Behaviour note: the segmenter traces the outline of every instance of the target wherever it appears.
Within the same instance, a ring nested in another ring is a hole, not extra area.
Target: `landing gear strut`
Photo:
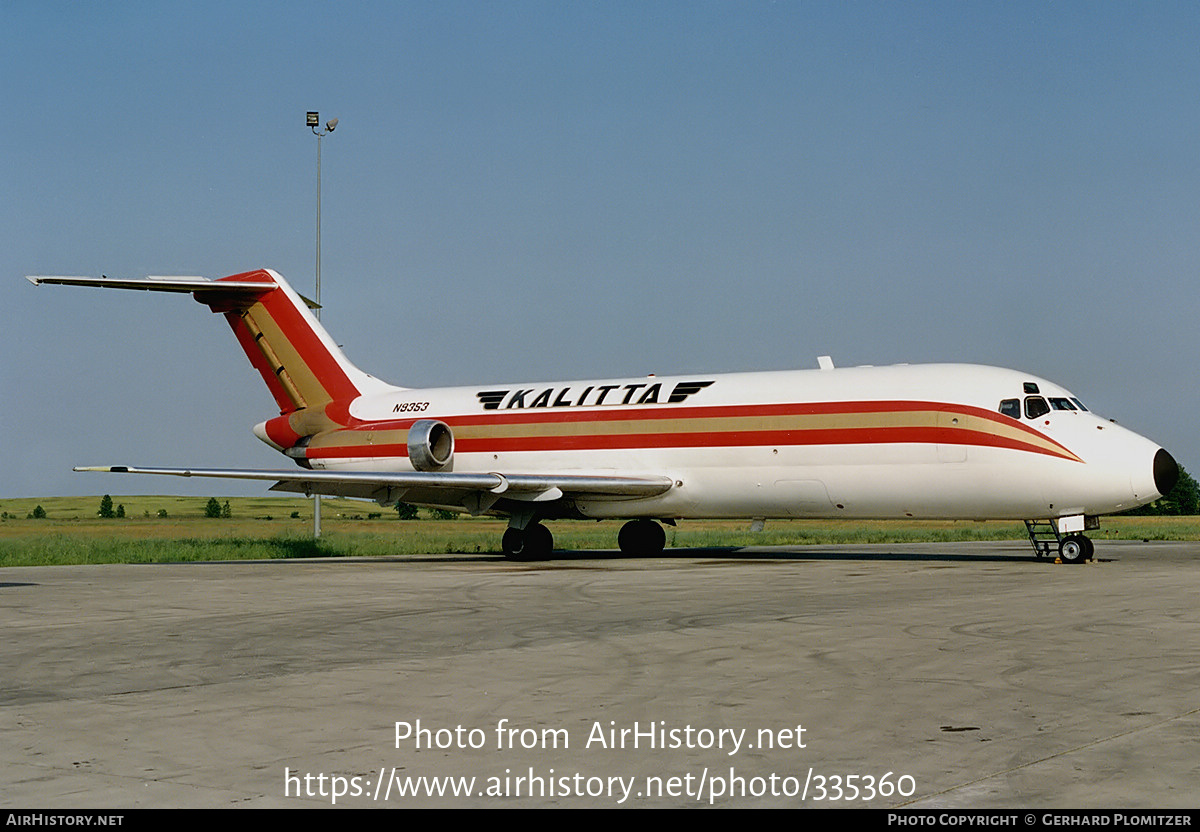
[[[618,545],[623,554],[630,555],[655,556],[661,554],[664,548],[666,539],[664,531],[660,525],[652,520],[643,518],[630,521],[623,526],[618,535]]]
[[[552,532],[541,523],[532,523],[524,529],[511,527],[506,530],[502,539],[502,549],[508,559],[516,561],[530,561],[547,559],[551,554],[554,548]]]

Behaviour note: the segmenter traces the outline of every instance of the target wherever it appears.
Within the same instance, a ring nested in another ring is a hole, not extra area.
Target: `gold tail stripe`
[[[264,333],[252,316],[250,310],[246,310],[241,313],[242,319],[253,337],[256,344],[287,394],[297,409],[302,409],[308,406],[306,401],[279,358],[271,347]]]

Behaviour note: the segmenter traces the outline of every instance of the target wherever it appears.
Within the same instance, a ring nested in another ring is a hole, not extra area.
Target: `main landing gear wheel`
[[[1073,564],[1082,563],[1090,559],[1094,553],[1094,545],[1091,540],[1084,535],[1071,534],[1061,540],[1059,547],[1059,556],[1063,563]]]
[[[502,548],[506,557],[515,561],[526,561],[541,560],[550,557],[553,550],[553,536],[549,529],[541,523],[532,523],[523,530],[511,527],[506,530],[502,539]]]
[[[652,520],[644,518],[630,521],[623,526],[618,535],[618,544],[622,554],[629,555],[654,556],[661,554],[665,546],[666,538],[663,528],[657,523]]]

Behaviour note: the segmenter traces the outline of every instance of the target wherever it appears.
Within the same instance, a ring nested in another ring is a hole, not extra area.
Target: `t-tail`
[[[350,406],[361,395],[394,388],[360,370],[351,363],[315,317],[308,304],[278,273],[267,268],[214,280],[193,277],[173,278],[118,279],[82,277],[33,276],[27,278],[36,285],[44,283],[184,293],[190,293],[214,312],[224,315],[251,364],[257,369],[278,405],[280,415],[257,425],[253,431],[260,439],[283,451],[300,443],[304,437],[351,423]]]

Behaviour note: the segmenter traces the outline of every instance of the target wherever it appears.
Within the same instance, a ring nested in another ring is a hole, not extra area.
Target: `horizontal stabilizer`
[[[203,294],[209,293],[232,294],[260,294],[278,288],[275,282],[249,280],[235,281],[229,280],[215,281],[202,277],[183,276],[177,277],[155,276],[137,279],[121,279],[102,277],[32,275],[25,278],[33,284],[67,285],[165,292]],[[308,308],[320,308],[318,303],[301,296]]]

